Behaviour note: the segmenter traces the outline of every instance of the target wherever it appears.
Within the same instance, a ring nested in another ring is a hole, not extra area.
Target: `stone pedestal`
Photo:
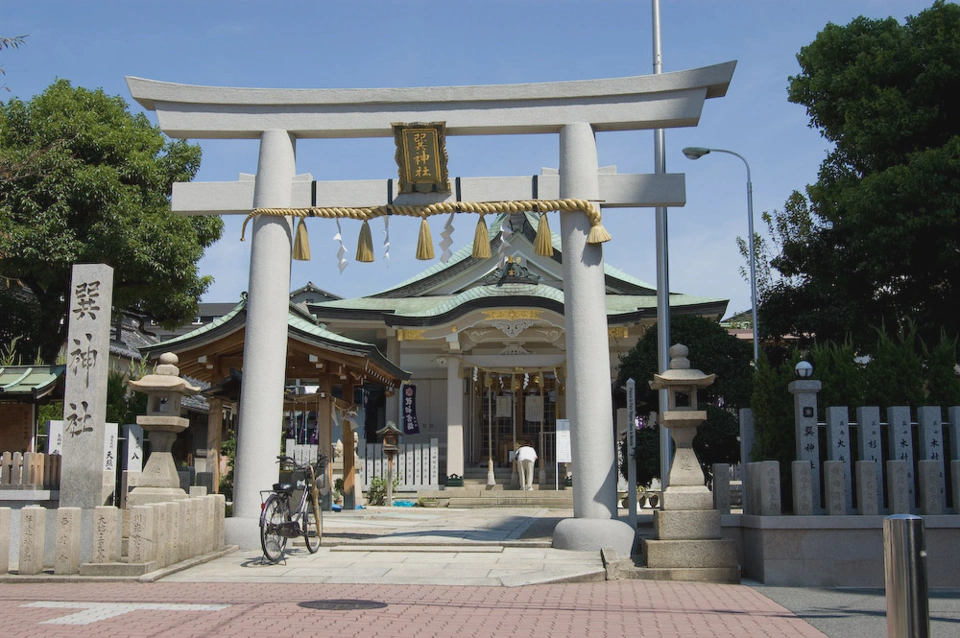
[[[699,425],[706,420],[706,412],[697,410],[686,411],[670,410],[663,414],[663,425],[669,429],[675,445],[675,456],[670,470],[668,486],[663,493],[663,509],[668,510],[710,510],[713,506],[712,494],[706,486],[703,473],[692,447],[692,443]]]
[[[11,509],[7,507],[0,507],[0,576],[5,575],[9,569],[9,556],[10,552],[9,548],[10,540],[11,514]]]
[[[812,516],[820,509],[814,505],[813,474],[813,469],[809,461],[793,461],[791,465],[793,484],[792,490],[794,514],[798,516]]]
[[[45,520],[47,510],[41,507],[29,506],[21,509],[20,540],[20,548],[18,570],[19,575],[36,575],[43,572]]]
[[[877,464],[872,460],[862,460],[856,462],[857,486],[857,495],[859,514],[865,516],[874,516],[880,514],[881,502],[878,497],[878,483]]]
[[[57,519],[56,544],[54,568],[54,575],[73,575],[79,573],[80,563],[80,544],[81,508],[61,507],[57,511]]]

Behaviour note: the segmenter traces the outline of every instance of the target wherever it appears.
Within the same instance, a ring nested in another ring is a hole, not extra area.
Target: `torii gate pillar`
[[[614,547],[625,556],[630,554],[636,532],[626,523],[616,519],[616,461],[614,451],[611,392],[609,382],[609,349],[605,297],[604,263],[601,245],[587,243],[591,223],[584,212],[576,211],[561,214],[561,236],[562,240],[567,364],[566,406],[571,425],[571,448],[575,474],[573,500],[575,518],[562,520],[554,531],[553,546],[560,549],[580,549],[596,547]],[[572,123],[560,130],[560,193],[562,198],[597,200],[600,196],[597,149],[593,127],[587,123]]]
[[[276,482],[277,466],[272,462],[280,452],[280,430],[282,422],[287,346],[287,317],[289,305],[290,266],[293,228],[288,217],[258,216],[253,220],[243,372],[238,426],[242,433],[238,438],[234,483],[233,517],[227,518],[225,530],[228,538],[244,547],[258,546],[259,492]],[[294,138],[285,130],[269,130],[262,132],[254,194],[254,207],[290,207],[291,181],[296,168]]]

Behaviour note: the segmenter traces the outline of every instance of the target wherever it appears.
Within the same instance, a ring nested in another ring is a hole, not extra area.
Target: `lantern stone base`
[[[668,511],[654,510],[653,521],[654,538],[661,540],[717,540],[721,538],[721,520],[720,513],[715,510]]]
[[[640,568],[621,572],[621,578],[656,581],[717,583],[736,584],[740,583],[740,568]]]
[[[646,566],[640,578],[656,580],[677,580],[705,582],[737,583],[741,577],[736,542],[721,539],[721,518],[718,511],[710,509],[692,510],[660,510],[654,512],[654,539],[644,541],[642,551]],[[696,493],[679,492],[692,498]]]
[[[559,522],[554,530],[552,542],[552,548],[579,551],[599,551],[605,548],[613,548],[620,556],[630,556],[635,542],[636,531],[624,521],[613,519],[577,518],[568,518]]]
[[[644,549],[647,567],[654,568],[738,568],[738,560],[735,540],[647,540]]]
[[[712,494],[705,486],[701,485],[696,487],[682,486],[675,486],[671,485],[662,493],[662,501],[664,510],[674,511],[683,510],[709,510],[713,508],[713,501]]]

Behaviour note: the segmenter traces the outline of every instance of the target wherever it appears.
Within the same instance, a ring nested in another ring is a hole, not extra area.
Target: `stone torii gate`
[[[261,140],[256,178],[234,182],[174,184],[172,210],[184,214],[248,214],[257,208],[359,207],[386,204],[387,180],[313,182],[313,176],[296,174],[296,139],[392,137],[394,122],[446,122],[446,135],[560,134],[559,176],[540,176],[539,198],[599,201],[601,208],[683,206],[686,200],[683,174],[600,174],[595,132],[697,126],[705,99],[725,96],[736,62],[728,63],[662,75],[535,84],[379,89],[259,89],[195,86],[127,77],[130,94],[146,109],[156,111],[160,128],[172,138]],[[558,526],[567,548],[583,549],[613,546],[629,556],[624,523],[616,520],[616,482],[602,247],[587,242],[591,222],[583,211],[561,213],[567,364],[567,413],[571,422],[572,459],[577,472],[574,494],[574,517]],[[276,481],[277,428],[282,411],[288,299],[293,229],[292,218],[262,215],[253,220],[249,283],[247,336],[243,367],[233,518],[228,520],[228,541],[249,548],[258,546],[259,491]],[[475,202],[530,199],[530,177],[461,178],[461,200]],[[448,406],[448,474],[463,474],[463,442],[462,406]],[[454,193],[396,194],[393,205],[422,205],[455,200]]]

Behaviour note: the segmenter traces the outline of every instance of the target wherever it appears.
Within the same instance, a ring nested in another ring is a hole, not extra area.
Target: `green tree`
[[[825,419],[825,408],[844,406],[853,409],[864,404],[866,384],[862,365],[857,362],[857,354],[849,337],[841,346],[832,342],[819,342],[810,350],[810,359],[813,366],[813,378],[822,382],[822,389],[818,397],[819,417]]]
[[[121,370],[119,366],[112,367],[108,370],[107,383],[107,391],[106,422],[111,423],[116,423],[120,425],[136,423],[137,416],[146,414],[147,402],[147,397],[146,393],[131,391],[127,386],[128,381],[142,378],[147,372],[147,365],[145,361],[133,362],[130,371],[126,373]]]
[[[937,345],[931,349],[924,344],[927,397],[925,403],[945,407],[950,407],[960,405],[960,379],[956,373],[957,350],[957,339],[949,339],[945,333],[941,333],[941,337]]]
[[[738,340],[716,322],[706,318],[690,315],[672,315],[670,341],[688,346],[691,368],[699,369],[708,374],[717,374],[716,381],[698,396],[698,401],[707,407],[708,419],[699,429],[693,445],[700,461],[706,468],[717,462],[737,463],[739,456],[739,429],[735,415],[739,408],[748,406],[752,390],[752,347],[750,342]],[[647,330],[635,346],[620,362],[617,385],[623,386],[630,377],[636,381],[636,400],[644,412],[660,411],[658,391],[650,390],[649,383],[659,370],[657,355],[657,328],[655,324]],[[638,437],[638,453],[637,458],[638,476],[659,476],[659,447],[656,443],[656,429],[642,428]]]
[[[960,51],[960,6],[940,1],[901,24],[896,19],[872,20],[860,16],[845,26],[829,24],[797,56],[802,72],[789,80],[789,101],[805,106],[812,125],[834,146],[821,165],[818,179],[795,204],[809,207],[809,220],[784,220],[798,231],[788,238],[770,264],[786,277],[762,297],[760,324],[763,329],[842,342],[849,333],[857,346],[874,341],[872,326],[899,326],[912,318],[922,339],[933,343],[943,328],[951,339],[960,333],[960,317],[953,308],[960,284],[958,197],[960,193]]]
[[[7,49],[16,49],[25,43],[26,34],[21,36],[7,37],[0,37],[0,51]],[[6,74],[4,67],[0,64],[0,76],[5,76]],[[9,92],[9,86],[8,88],[5,83],[1,85],[3,89]]]
[[[44,361],[53,362],[65,338],[71,268],[74,263],[106,263],[114,268],[114,310],[128,310],[150,315],[165,325],[178,325],[197,315],[199,298],[212,281],[197,274],[197,261],[222,232],[222,221],[216,217],[187,217],[171,214],[169,196],[173,182],[191,181],[200,164],[200,147],[166,139],[142,114],[131,114],[122,98],[73,86],[61,79],[27,103],[14,98],[0,107],[0,166],[18,166],[15,173],[0,181],[0,276],[22,283],[30,295],[11,298],[24,290],[18,286],[0,289],[0,332],[11,324],[24,334],[20,346],[35,354],[38,348]]]
[[[870,360],[863,370],[866,384],[865,405],[876,405],[882,408],[901,405],[916,407],[925,404],[923,361],[920,354],[916,327],[910,322],[905,327],[899,330],[895,337],[891,337],[884,328],[875,331],[878,336],[876,345],[870,352]]]

